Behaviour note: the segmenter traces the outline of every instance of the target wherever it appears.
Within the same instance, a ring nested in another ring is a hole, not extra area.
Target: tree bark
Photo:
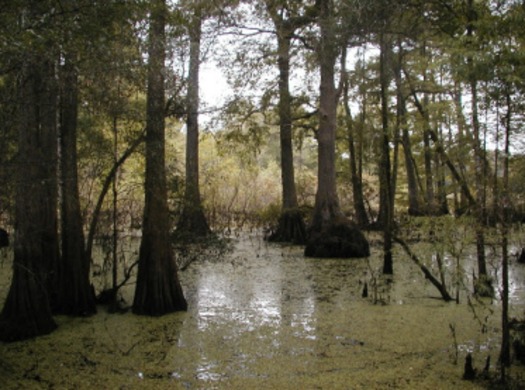
[[[418,216],[422,215],[419,198],[419,190],[414,159],[413,157],[410,138],[407,124],[402,124],[402,130],[401,141],[403,148],[408,190],[408,214],[412,216]]]
[[[333,14],[333,6],[330,0],[323,0],[319,2],[320,10],[319,24],[321,33],[321,38],[318,44],[317,53],[320,69],[320,95],[319,128],[317,135],[318,149],[318,183],[312,220],[309,232],[309,236],[305,250],[305,255],[313,257],[362,257],[369,256],[369,244],[362,232],[345,217],[340,208],[336,187],[335,152],[335,139],[336,125],[337,93],[334,82],[335,68],[337,53],[336,37]]]
[[[147,104],[145,203],[142,238],[140,248],[137,281],[133,305],[133,312],[137,314],[155,316],[163,315],[172,312],[187,309],[187,303],[184,297],[178,278],[176,265],[171,247],[165,166],[164,68],[165,54],[165,35],[166,5],[165,0],[154,0],[152,4],[150,20]]]
[[[84,237],[78,186],[77,163],[77,125],[78,103],[78,80],[75,65],[68,57],[63,67],[61,102],[61,161],[61,187],[62,191],[61,218],[62,253],[58,269],[58,287],[59,291],[56,304],[55,311],[62,314],[75,315],[90,315],[96,312],[95,302],[89,278],[89,260],[86,256],[84,245]]]
[[[177,226],[177,231],[181,233],[199,236],[205,236],[211,233],[202,205],[200,192],[199,177],[199,125],[198,121],[199,111],[199,84],[200,54],[202,15],[198,5],[197,5],[190,23],[189,29],[190,45],[190,54],[188,84],[187,100],[186,143],[186,167],[185,190],[183,210]]]
[[[473,145],[475,165],[476,210],[477,221],[476,232],[476,243],[478,264],[479,282],[487,285],[479,290],[485,295],[490,295],[491,288],[486,266],[485,249],[485,232],[484,226],[486,222],[486,215],[484,186],[485,174],[483,152],[481,146],[481,140],[479,119],[478,112],[478,83],[474,68],[473,57],[469,54],[467,57],[467,64],[469,73],[468,80],[471,91],[471,111],[473,138]],[[473,0],[467,0],[467,36],[469,40],[467,42],[467,49],[473,50],[473,45],[474,23],[475,13]]]
[[[56,89],[54,85],[54,64],[41,56],[28,55],[21,67],[18,83],[18,149],[15,216],[16,221],[15,228],[13,275],[10,287],[0,318],[0,339],[4,341],[16,341],[49,333],[57,327],[51,315],[50,296],[50,273],[56,266],[57,247],[56,214],[53,216],[53,205],[56,213],[56,197],[51,188],[56,182],[56,153],[57,149],[56,124],[52,121],[56,116]]]
[[[503,164],[503,184],[501,200],[501,207],[502,245],[502,297],[502,337],[500,355],[500,359],[502,370],[502,379],[505,380],[505,367],[510,366],[510,344],[509,313],[509,275],[508,240],[510,220],[510,210],[511,208],[509,196],[509,167],[510,145],[511,122],[512,114],[512,102],[510,93],[507,89],[506,96],[507,112],[504,119],[505,127],[504,153]]]
[[[293,151],[292,138],[292,127],[291,96],[289,87],[290,65],[290,48],[292,35],[300,23],[296,26],[292,21],[283,19],[272,6],[267,4],[268,9],[270,13],[276,29],[278,44],[279,93],[279,117],[280,139],[281,171],[282,195],[282,210],[276,231],[269,239],[270,241],[285,242],[290,242],[298,244],[304,244],[306,240],[306,229],[303,218],[299,210],[296,190]]]
[[[388,90],[389,78],[387,74],[388,55],[390,50],[388,40],[384,33],[380,33],[380,84],[381,106],[382,132],[381,153],[380,165],[379,169],[380,173],[380,207],[382,211],[379,215],[381,219],[380,222],[383,229],[383,274],[393,274],[392,241],[393,201],[393,191],[391,178],[390,145],[388,114]]]
[[[362,177],[359,173],[358,160],[355,144],[355,128],[349,104],[349,85],[348,80],[345,79],[343,87],[343,95],[347,132],[347,136],[349,152],[349,160],[354,208],[356,221],[359,227],[363,228],[368,227],[369,223],[368,215],[366,211],[363,194],[363,188]]]
[[[436,215],[436,204],[434,186],[434,173],[432,161],[433,160],[431,144],[431,138],[430,134],[432,130],[430,120],[430,116],[428,111],[429,103],[429,97],[427,92],[425,92],[423,97],[424,117],[423,115],[424,126],[423,133],[424,155],[425,186],[426,206],[426,215]],[[427,54],[426,51],[426,44],[424,41],[420,52],[425,62]],[[423,82],[428,82],[428,76],[426,66],[423,70]]]
[[[470,139],[465,122],[465,119],[463,113],[463,108],[461,84],[457,80],[454,84],[454,96],[453,100],[456,112],[457,120],[457,136],[460,145],[459,148],[458,157],[456,163],[458,165],[461,176],[464,177],[465,171],[466,171],[464,162],[462,157],[464,152],[469,152],[461,145],[467,145],[466,140]],[[459,191],[459,198],[456,204],[455,211],[455,215],[461,215],[469,208],[469,201],[465,195],[464,191]]]

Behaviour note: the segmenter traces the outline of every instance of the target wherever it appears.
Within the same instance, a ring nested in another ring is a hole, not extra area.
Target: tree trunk
[[[332,5],[330,0],[321,0],[320,5],[320,24],[321,37],[317,50],[317,55],[320,67],[320,95],[319,128],[317,136],[318,146],[318,183],[313,214],[307,243],[304,255],[312,257],[362,257],[370,255],[368,242],[360,230],[346,219],[340,208],[336,187],[335,152],[337,93],[334,82],[335,66],[337,55],[337,48]]]
[[[0,318],[0,339],[4,341],[22,340],[49,333],[55,329],[56,325],[52,317],[49,296],[50,272],[56,265],[56,217],[52,215],[53,203],[56,211],[56,197],[50,198],[53,194],[49,187],[56,182],[56,124],[52,120],[56,115],[56,89],[54,85],[54,64],[41,57],[28,57],[21,68],[18,86],[18,156],[16,188],[15,227],[13,274],[10,287]]]
[[[491,295],[492,291],[486,265],[485,252],[485,232],[484,226],[486,221],[486,217],[484,183],[485,179],[484,174],[484,158],[481,146],[481,140],[478,110],[478,82],[476,77],[472,55],[467,55],[467,63],[469,70],[469,83],[471,91],[471,112],[473,136],[473,143],[475,171],[476,207],[477,224],[476,229],[476,242],[478,265],[478,287],[477,291],[483,295]],[[474,27],[473,26],[475,14],[473,0],[467,0],[467,36],[469,40],[467,44],[472,51]]]
[[[444,301],[448,302],[453,300],[446,288],[446,285],[442,284],[431,272],[423,263],[418,257],[410,248],[406,242],[398,237],[392,237],[404,250],[411,259],[421,270],[424,274],[426,279],[430,281],[439,291]]]
[[[58,213],[58,135],[57,131],[58,93],[58,86],[56,80],[56,62],[47,60],[42,65],[42,72],[40,102],[38,109],[37,118],[39,125],[40,139],[42,144],[41,153],[41,166],[43,177],[42,184],[43,194],[41,200],[40,213],[42,213],[42,231],[43,237],[42,242],[44,258],[48,272],[45,282],[48,292],[51,307],[54,311],[58,298],[58,283],[57,274],[59,258]]]
[[[104,180],[101,191],[99,195],[94,209],[92,215],[92,219],[89,225],[86,247],[86,255],[87,261],[91,261],[93,244],[100,214],[105,197],[116,177],[119,168],[137,149],[145,140],[145,130],[138,138],[131,143],[117,161],[115,161],[110,171]]]
[[[505,367],[510,366],[510,341],[509,318],[509,274],[508,265],[509,261],[508,256],[508,239],[510,219],[509,179],[510,134],[511,130],[512,104],[510,93],[507,89],[506,94],[507,112],[505,118],[505,141],[503,163],[503,184],[501,202],[501,207],[502,237],[502,307],[502,337],[500,355],[500,359],[502,371],[502,380],[505,380]]]
[[[426,213],[428,215],[435,215],[435,209],[434,182],[432,166],[432,158],[430,142],[430,130],[427,128],[431,125],[429,123],[425,123],[425,128],[423,132],[424,156],[425,187]],[[428,118],[424,118],[426,122]]]
[[[435,156],[435,161],[437,181],[437,203],[438,207],[437,212],[438,215],[448,215],[449,211],[446,188],[446,184],[445,169],[442,157],[436,152]]]
[[[84,245],[84,237],[78,188],[77,163],[77,123],[78,101],[77,76],[74,63],[67,59],[63,69],[63,79],[61,99],[61,186],[62,192],[61,215],[62,254],[58,269],[58,287],[59,291],[55,309],[57,313],[72,315],[90,315],[96,312],[95,302],[89,278],[89,260],[86,256]]]
[[[390,145],[388,114],[388,89],[389,79],[387,73],[387,69],[389,49],[387,39],[384,33],[380,33],[380,76],[381,111],[382,127],[381,158],[379,170],[380,172],[380,207],[383,212],[379,214],[382,219],[380,220],[383,231],[383,255],[384,259],[383,266],[383,274],[393,274],[392,241],[393,201],[393,191],[391,178]]]
[[[323,13],[321,21],[321,41],[319,45],[318,55],[320,67],[320,95],[319,128],[317,136],[318,146],[318,181],[312,227],[320,229],[333,223],[334,219],[343,218],[336,190],[335,151],[335,144],[337,95],[334,82],[335,62],[337,55],[332,28],[331,24],[329,0],[321,1]]]
[[[344,104],[347,128],[347,134],[349,153],[349,159],[351,178],[354,209],[356,220],[359,227],[364,228],[369,225],[368,215],[367,214],[364,201],[363,192],[362,178],[359,174],[358,165],[358,158],[355,146],[355,134],[354,123],[352,119],[352,116],[348,102],[349,101],[348,90],[349,86],[347,81],[345,81],[344,88]]]
[[[180,310],[187,310],[187,305],[178,278],[176,265],[171,247],[165,166],[165,137],[164,99],[165,24],[166,10],[165,0],[152,1],[153,6],[150,17],[147,107],[145,198],[142,239],[140,247],[136,290],[133,305],[133,312],[137,314],[156,316]]]
[[[197,5],[189,27],[190,45],[190,56],[187,99],[186,144],[186,171],[185,192],[183,210],[177,226],[177,232],[184,234],[189,234],[193,236],[206,236],[211,232],[202,206],[199,181],[199,126],[198,122],[199,110],[199,86],[200,52],[202,15]]]
[[[461,192],[470,207],[476,207],[476,201],[470,190],[470,189],[464,177],[460,173],[445,150],[443,144],[437,134],[429,126],[428,128],[430,137],[434,144],[436,152],[440,155],[443,161],[450,171],[453,178],[460,187],[461,188]],[[424,118],[428,117],[426,110],[419,100],[415,90],[410,80],[407,72],[405,70],[405,74],[410,87],[415,106],[422,117]]]
[[[277,31],[278,41],[279,95],[279,116],[280,138],[281,168],[282,196],[282,211],[278,223],[277,231],[269,238],[270,241],[285,242],[290,242],[298,244],[304,244],[306,240],[306,230],[303,218],[298,208],[293,157],[291,97],[289,86],[290,60],[290,44],[294,28],[282,20],[274,12],[272,16]]]
[[[464,149],[463,145],[467,145],[466,139],[469,139],[463,113],[462,90],[459,82],[454,82],[454,97],[453,99],[455,108],[457,115],[457,138],[459,142],[459,148],[458,157],[456,162],[459,167],[459,172],[463,178],[466,170],[463,158],[464,152],[466,153],[469,151]],[[459,198],[455,208],[455,215],[460,216],[469,208],[469,201],[465,195],[464,191],[459,190]]]
[[[398,52],[397,61],[394,72],[397,94],[397,108],[401,131],[401,143],[403,147],[408,190],[408,214],[414,216],[418,216],[422,214],[420,207],[419,190],[416,169],[411,147],[411,142],[408,127],[406,120],[406,100],[405,93],[403,89],[402,78],[402,69],[403,53],[401,41],[398,41]]]

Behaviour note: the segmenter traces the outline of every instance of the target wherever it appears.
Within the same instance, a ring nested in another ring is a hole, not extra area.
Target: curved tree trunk
[[[50,272],[55,268],[56,250],[56,214],[53,219],[52,204],[56,213],[56,198],[50,198],[53,194],[49,187],[56,182],[56,123],[52,123],[56,115],[56,90],[54,84],[54,64],[40,57],[28,57],[20,70],[18,105],[18,156],[16,188],[15,229],[13,275],[9,291],[0,318],[0,340],[13,341],[25,339],[49,333],[55,329],[56,325],[52,317],[49,296]]]
[[[187,132],[186,141],[186,171],[185,192],[183,208],[182,214],[178,223],[177,228],[179,233],[201,236],[206,236],[211,232],[202,206],[199,183],[199,126],[198,122],[199,100],[199,84],[200,50],[202,17],[198,4],[189,27],[190,45],[190,58],[187,103],[187,117],[186,128]]]
[[[152,2],[152,7],[150,19],[147,106],[146,155],[145,204],[143,223],[143,233],[140,248],[137,281],[133,305],[133,312],[137,314],[156,316],[180,310],[187,310],[187,305],[178,278],[177,269],[172,250],[170,239],[170,229],[167,196],[167,189],[165,169],[165,149],[164,88],[165,30],[166,7],[165,0],[157,0]]]
[[[89,278],[89,262],[84,247],[84,237],[78,188],[77,163],[77,122],[78,100],[77,77],[74,64],[68,58],[63,68],[61,103],[61,185],[62,192],[61,215],[62,256],[59,263],[57,276],[59,293],[54,311],[64,314],[75,315],[90,315],[96,312],[95,302]]]
[[[137,149],[145,140],[145,129],[138,138],[131,143],[117,161],[115,161],[110,171],[104,180],[101,191],[99,195],[94,209],[92,214],[92,218],[89,224],[88,234],[86,246],[86,255],[87,261],[91,261],[93,244],[100,214],[104,200],[117,174],[119,168]]]

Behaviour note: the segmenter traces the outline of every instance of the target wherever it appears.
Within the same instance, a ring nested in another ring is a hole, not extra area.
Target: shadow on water
[[[302,248],[265,243],[259,235],[246,235],[234,243],[234,250],[219,260],[195,262],[179,275],[189,304],[189,311],[152,319],[128,313],[109,315],[102,309],[95,317],[79,319],[58,317],[59,329],[51,335],[16,344],[0,344],[0,383],[6,383],[8,388],[95,388],[122,389],[142,388],[169,389],[210,389],[319,388],[326,389],[415,388],[421,389],[480,388],[482,383],[461,381],[464,358],[469,351],[480,368],[489,354],[495,362],[499,351],[500,325],[498,302],[469,300],[466,280],[461,304],[444,303],[414,265],[400,251],[396,257],[394,279],[384,279],[381,275],[381,249],[373,248],[370,259],[304,259]],[[525,275],[522,268],[512,267],[511,279],[513,316],[523,313]],[[3,298],[9,283],[8,260],[1,264],[0,290]],[[365,281],[370,290],[369,298],[361,297]],[[128,303],[132,301],[132,285],[126,291]],[[464,274],[469,276],[471,265],[466,261]]]

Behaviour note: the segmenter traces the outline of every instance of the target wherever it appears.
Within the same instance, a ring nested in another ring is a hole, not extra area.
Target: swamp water
[[[304,259],[302,248],[265,243],[259,235],[247,235],[234,242],[234,250],[219,260],[195,262],[179,274],[189,306],[189,311],[156,318],[141,317],[130,314],[108,314],[102,306],[97,315],[87,318],[57,317],[59,328],[51,334],[27,341],[0,345],[0,389],[363,389],[408,388],[419,389],[486,388],[488,381],[470,382],[461,380],[466,353],[471,352],[476,366],[480,371],[488,354],[492,359],[491,371],[495,370],[501,336],[500,302],[487,300],[478,302],[463,290],[460,304],[442,302],[436,289],[427,282],[418,268],[397,247],[394,257],[394,277],[391,283],[380,276],[382,261],[380,246],[374,244],[370,259]],[[522,318],[525,308],[525,266],[511,265],[511,316]],[[10,262],[3,261],[0,270],[0,297],[3,304],[10,281]],[[523,367],[514,364],[510,370],[513,377],[525,375]],[[464,275],[470,275],[473,267],[470,260],[463,260]],[[132,302],[133,285],[125,289],[126,301]],[[363,281],[368,283],[369,298],[362,298]]]

